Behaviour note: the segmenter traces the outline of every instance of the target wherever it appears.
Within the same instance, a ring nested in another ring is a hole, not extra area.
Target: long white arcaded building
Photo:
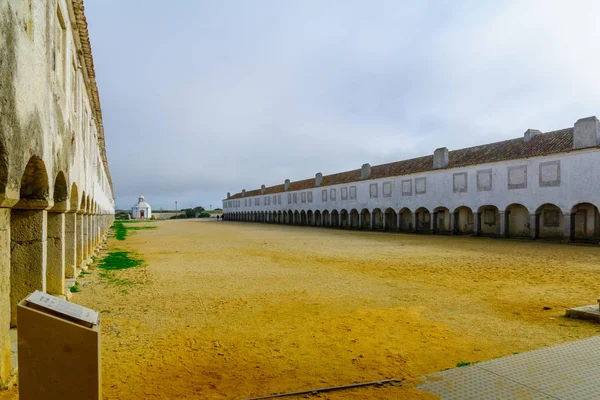
[[[359,169],[330,175],[316,174],[314,178],[292,182],[288,180],[279,185],[228,195],[222,202],[225,220],[377,230],[456,234],[492,235],[504,237],[557,238],[565,240],[599,241],[600,235],[600,123],[595,116],[578,120],[573,127],[545,133],[530,128],[520,138],[452,151],[441,147],[428,156],[376,166],[365,164]]]
[[[16,304],[35,289],[58,295],[65,295],[65,277],[74,277],[78,267],[83,267],[112,221],[114,212],[114,195],[105,150],[102,117],[87,26],[82,0],[2,0],[0,4],[0,387],[11,378],[9,328],[17,325]]]

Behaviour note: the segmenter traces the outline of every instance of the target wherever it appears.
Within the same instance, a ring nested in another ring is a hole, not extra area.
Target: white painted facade
[[[140,196],[137,203],[132,208],[132,219],[151,219],[152,213],[151,207],[145,200],[144,196]]]

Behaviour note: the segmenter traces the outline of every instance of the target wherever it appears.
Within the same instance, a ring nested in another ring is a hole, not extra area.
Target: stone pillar
[[[402,226],[402,220],[401,215],[402,214],[398,213],[397,214],[396,220],[397,218],[396,225],[396,230],[397,232],[401,230]]]
[[[430,233],[433,234],[435,233],[437,225],[437,212],[430,214]]]
[[[481,230],[481,213],[479,212],[475,213],[474,214],[474,235],[478,236],[480,234]]]
[[[563,241],[570,242],[573,238],[573,229],[572,231],[573,223],[572,225],[573,219],[571,213],[565,213],[563,216]]]
[[[88,215],[82,214],[82,251],[82,266],[88,261],[89,257],[89,220]]]
[[[383,231],[386,231],[387,219],[387,218],[386,214],[383,214],[383,221],[382,228],[383,226]]]
[[[11,320],[10,284],[11,264],[11,231],[10,227],[11,215],[11,210],[7,208],[0,208],[0,386],[3,386],[11,378],[11,357],[9,332]]]
[[[11,326],[17,326],[17,319],[16,308],[18,303],[35,290],[46,291],[47,245],[47,212],[43,210],[12,210],[11,215],[11,264],[10,281],[11,291],[10,295],[11,313]]]
[[[85,226],[84,219],[82,214],[76,214],[76,248],[77,246],[76,253],[76,266],[81,268],[85,259],[84,252],[84,236]]]
[[[359,213],[359,229],[363,229],[363,220],[364,218],[362,213],[363,212]]]
[[[73,278],[76,276],[77,258],[77,215],[73,213],[64,214],[65,223],[64,227],[65,259],[65,278]]]
[[[65,275],[65,214],[61,213],[48,213],[47,218],[47,259],[46,282],[46,291],[51,294],[59,296],[64,295]]]
[[[530,230],[531,238],[536,240],[539,236],[539,215],[537,214],[530,214]]]
[[[419,221],[418,220],[418,212],[417,214],[416,212],[412,214],[412,230],[416,232],[417,230],[418,232],[418,225]]]
[[[453,236],[455,234],[457,219],[457,214],[455,213],[449,213],[450,221],[450,231]]]
[[[500,237],[504,237],[502,238],[508,237],[508,223],[507,218],[508,220],[508,213],[501,211],[499,212],[500,226]]]
[[[375,230],[376,228],[376,220],[377,216],[373,211],[370,215],[370,225],[369,229],[371,230]]]

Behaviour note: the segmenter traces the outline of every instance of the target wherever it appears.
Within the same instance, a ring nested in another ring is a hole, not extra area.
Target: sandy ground
[[[84,285],[73,301],[101,311],[103,336],[103,384],[105,399],[233,399],[390,378],[409,379],[455,366],[459,362],[484,360],[598,334],[600,325],[562,318],[567,307],[590,304],[596,301],[600,266],[600,247],[473,238],[407,235],[228,222],[186,220],[153,222],[159,229],[136,231],[124,241],[109,240],[109,247],[136,251],[147,266],[117,272],[117,278],[134,282],[108,282],[99,278],[97,271],[81,280]],[[401,387],[390,386],[318,395],[322,399],[349,399],[432,398],[406,384]]]

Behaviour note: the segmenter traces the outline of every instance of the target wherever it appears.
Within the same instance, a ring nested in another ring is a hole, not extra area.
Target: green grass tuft
[[[71,293],[77,293],[81,291],[81,290],[77,282],[75,282],[75,285],[70,287],[70,289],[69,289]]]
[[[114,231],[114,237],[118,240],[125,240],[128,234],[128,231],[133,230],[131,231],[143,230],[156,229],[157,227],[156,225],[152,226],[132,226],[128,225],[133,222],[134,223],[138,223],[143,221],[115,221],[112,227]]]
[[[139,266],[143,264],[143,260],[135,258],[130,257],[131,252],[125,251],[111,251],[99,262],[98,267],[105,270],[118,270],[131,268]]]

